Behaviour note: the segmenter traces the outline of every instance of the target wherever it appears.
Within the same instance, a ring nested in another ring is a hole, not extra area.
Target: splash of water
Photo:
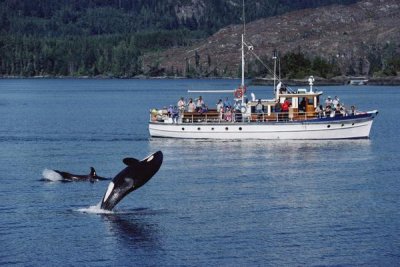
[[[101,209],[101,203],[100,201],[97,205],[86,207],[88,208],[81,208],[76,211],[78,211],[83,213],[100,214],[113,214],[113,211],[112,211]]]
[[[63,179],[61,175],[54,171],[49,169],[44,169],[42,173],[44,179],[51,181],[61,181]]]

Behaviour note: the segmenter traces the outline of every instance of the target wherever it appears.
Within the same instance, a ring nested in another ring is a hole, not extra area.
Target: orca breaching
[[[107,210],[111,210],[127,195],[131,192],[141,187],[153,177],[157,172],[160,168],[163,160],[163,155],[161,151],[159,151],[151,155],[140,161],[136,159],[132,158],[126,158],[122,161],[128,166],[116,175],[110,183],[106,192],[101,202],[101,209]]]
[[[160,168],[163,161],[163,155],[161,151],[158,151],[140,161],[134,158],[124,158],[123,163],[127,166],[114,177],[110,183],[102,199],[100,209],[111,211],[126,195],[142,186],[154,176]],[[62,177],[66,181],[77,181],[88,180],[92,182],[99,180],[110,180],[107,178],[97,176],[95,169],[91,166],[91,171],[89,175],[78,175],[56,170],[51,170]]]

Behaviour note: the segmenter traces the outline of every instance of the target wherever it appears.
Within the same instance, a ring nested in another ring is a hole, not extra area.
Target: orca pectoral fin
[[[124,164],[128,166],[137,166],[140,161],[134,158],[124,158],[123,161]]]

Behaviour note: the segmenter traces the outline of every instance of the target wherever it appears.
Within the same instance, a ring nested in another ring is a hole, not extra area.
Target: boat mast
[[[274,88],[273,86],[274,90],[277,90],[276,85],[276,64],[277,56],[277,52],[275,49],[273,53],[274,67],[273,80]]]
[[[275,93],[276,97],[276,99],[279,99],[279,90],[280,84],[276,85],[277,78],[277,74],[276,68],[277,70],[277,65],[278,53],[276,49],[274,49],[273,54],[274,65],[273,76],[273,89]],[[280,77],[279,76],[278,81],[280,81]]]
[[[242,93],[241,102],[243,105],[244,101],[244,91],[245,87],[244,80],[245,64],[244,53],[244,44],[245,26],[245,9],[244,0],[243,1],[242,5],[243,9],[242,14],[243,26],[243,30],[241,44],[241,48],[242,64],[241,83],[241,87]]]
[[[243,9],[242,14],[243,26],[243,30],[241,44],[242,62],[242,68],[241,85],[242,89],[244,89],[244,70],[245,66],[244,51],[244,44],[245,26],[245,9],[244,0],[243,1]]]

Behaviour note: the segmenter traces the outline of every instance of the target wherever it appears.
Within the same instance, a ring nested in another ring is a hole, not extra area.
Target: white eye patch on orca
[[[154,156],[152,154],[149,158],[148,156],[147,162],[151,162],[149,161],[153,160]]]

